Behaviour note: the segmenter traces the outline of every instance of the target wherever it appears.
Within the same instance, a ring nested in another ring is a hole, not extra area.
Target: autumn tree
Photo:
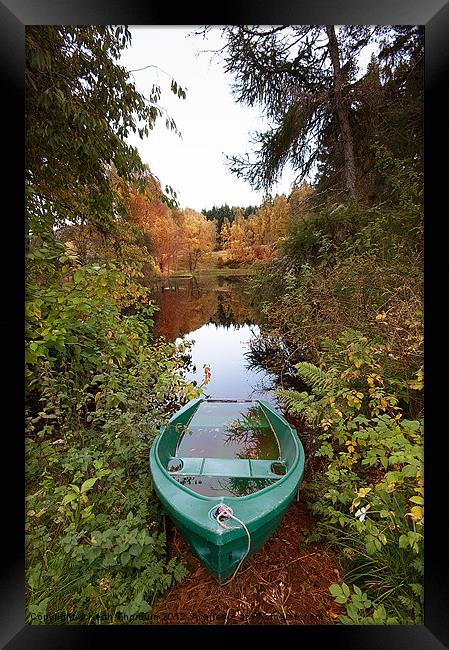
[[[223,245],[228,254],[230,260],[238,263],[251,261],[253,257],[252,250],[253,238],[253,234],[249,225],[249,220],[244,217],[243,212],[240,208],[234,208],[234,219],[222,228],[222,239]]]
[[[255,238],[255,243],[263,245],[275,246],[286,235],[290,220],[290,211],[287,197],[284,195],[277,195],[273,198],[267,198],[256,212],[252,219],[252,223],[257,224],[257,234]]]
[[[220,245],[220,250],[227,250],[229,245],[230,235],[230,230],[232,221],[226,217],[223,221],[220,231],[219,239]]]
[[[219,207],[214,205],[209,209],[204,209],[200,212],[210,221],[215,221],[216,225],[217,235],[217,244],[220,245],[222,244],[221,239],[221,229],[225,220],[232,221],[233,217],[233,210],[229,205],[225,204]]]
[[[170,271],[170,263],[174,256],[177,243],[177,229],[173,218],[172,211],[162,199],[162,193],[160,183],[148,170],[145,187],[141,192],[137,187],[130,190],[127,199],[127,219],[140,230],[147,248],[156,261],[161,272]]]
[[[185,229],[185,223],[182,209],[176,208],[171,209],[171,215],[173,224],[172,241],[172,250],[171,261],[173,270],[178,270],[178,265],[183,256],[185,245],[186,234]]]
[[[170,271],[170,261],[173,257],[175,244],[175,226],[169,209],[165,204],[160,204],[152,213],[152,221],[149,228],[149,234],[152,244],[152,248],[156,260],[162,273]]]
[[[241,263],[251,263],[257,259],[262,260],[270,259],[275,256],[277,247],[286,235],[291,217],[289,204],[286,195],[277,195],[273,198],[267,197],[259,208],[246,218],[242,209],[234,209],[234,220],[230,222],[225,222],[222,229],[222,237],[223,245],[226,250],[231,261]]]
[[[208,220],[213,220],[216,222],[217,234],[217,246],[223,248],[223,243],[221,233],[222,228],[225,223],[229,224],[233,221],[235,216],[236,206],[232,207],[226,204],[219,207],[214,205],[210,210],[203,209],[202,212]],[[245,207],[239,207],[241,213],[244,217],[248,217],[257,211],[257,206],[247,206]]]
[[[159,105],[160,89],[156,84],[146,98],[137,91],[127,70],[117,63],[123,50],[130,44],[131,34],[125,26],[26,26],[25,35],[26,67],[25,73],[26,167],[26,201],[28,237],[52,234],[53,229],[70,224],[89,224],[102,233],[113,233],[117,218],[125,216],[126,207],[115,185],[111,170],[115,170],[117,177],[129,183],[144,183],[146,170],[136,148],[128,144],[127,139],[132,132],[144,138],[163,114]],[[177,131],[175,123],[168,117],[167,127]]]
[[[181,224],[182,234],[182,252],[187,262],[190,271],[195,271],[200,258],[206,258],[210,254],[214,247],[216,238],[216,230],[215,223],[206,219],[204,215],[190,208],[187,208],[182,211],[182,220]]]
[[[180,262],[184,261],[191,271],[196,270],[199,259],[206,259],[214,247],[216,240],[216,228],[215,221],[210,221],[203,215],[192,209],[169,208],[161,198],[160,182],[149,173],[147,187],[142,191],[134,189],[128,196],[128,219],[142,231],[148,249],[154,257],[162,273],[169,273],[171,269],[177,269]]]

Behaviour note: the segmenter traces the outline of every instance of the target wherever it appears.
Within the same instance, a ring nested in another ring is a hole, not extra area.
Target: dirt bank
[[[181,535],[172,527],[170,545],[170,555],[183,557],[191,573],[182,584],[171,589],[159,602],[156,609],[155,624],[306,624],[328,625],[335,623],[343,612],[329,593],[329,586],[334,582],[340,582],[340,568],[333,554],[327,549],[319,545],[305,545],[305,538],[313,525],[302,504],[293,502],[276,532],[254,556],[243,564],[235,578],[228,585],[220,586],[191,551]]]

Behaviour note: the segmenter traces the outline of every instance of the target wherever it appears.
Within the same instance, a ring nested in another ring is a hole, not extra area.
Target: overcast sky
[[[188,36],[199,28],[184,26],[130,26],[132,41],[119,62],[130,70],[150,65],[156,65],[168,74],[152,68],[132,74],[137,88],[143,95],[149,96],[153,83],[159,83],[162,91],[160,103],[174,120],[182,135],[182,139],[165,128],[165,119],[159,119],[149,138],[142,141],[137,135],[128,140],[138,148],[142,159],[163,184],[168,184],[176,191],[181,208],[190,207],[198,211],[225,204],[232,206],[260,205],[264,193],[252,191],[249,184],[231,174],[225,165],[225,154],[243,154],[252,149],[249,140],[250,132],[266,129],[266,122],[261,118],[260,110],[236,103],[229,88],[233,77],[225,75],[217,57],[211,62],[211,54],[197,54],[200,50],[211,49],[220,44],[220,29],[216,28],[206,41],[200,36]],[[287,169],[278,185],[273,188],[272,194],[288,193],[295,174]],[[187,91],[186,100],[179,99],[169,90],[172,77]]]
[[[165,118],[160,118],[147,139],[141,140],[137,135],[129,138],[129,142],[138,148],[142,159],[159,179],[163,187],[168,184],[175,190],[181,207],[189,207],[198,211],[221,205],[240,206],[259,205],[263,199],[263,193],[253,191],[248,183],[228,172],[224,155],[241,154],[251,151],[250,134],[256,131],[266,131],[268,126],[259,109],[237,104],[231,93],[232,75],[224,73],[220,58],[204,51],[217,49],[224,44],[219,27],[213,28],[206,39],[193,33],[199,30],[199,26],[131,26],[132,43],[123,53],[120,63],[130,70],[151,66],[157,66],[132,73],[137,89],[148,97],[155,82],[162,90],[160,104],[175,121],[183,139],[165,127]],[[290,167],[286,167],[279,183],[272,188],[271,194],[289,194],[295,177]],[[185,100],[178,98],[169,90],[172,78],[188,92]],[[362,72],[365,68],[375,47],[371,43],[362,53],[358,62]]]

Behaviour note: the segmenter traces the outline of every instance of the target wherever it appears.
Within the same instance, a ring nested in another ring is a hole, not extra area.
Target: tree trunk
[[[357,200],[356,183],[356,169],[352,133],[349,121],[349,110],[342,91],[344,77],[341,71],[339,55],[339,47],[335,32],[335,27],[332,25],[327,25],[326,30],[329,40],[328,45],[334,72],[334,88],[337,112],[343,144],[343,148],[345,164],[346,185],[352,199]]]

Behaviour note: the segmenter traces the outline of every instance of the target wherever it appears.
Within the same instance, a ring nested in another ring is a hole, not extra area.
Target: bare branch
[[[289,27],[289,25],[283,25],[273,28],[272,30],[265,32],[259,32],[255,30],[251,30],[245,27],[241,27],[241,30],[245,33],[251,35],[257,36],[261,36],[263,37],[271,35],[275,33],[283,30]]]

